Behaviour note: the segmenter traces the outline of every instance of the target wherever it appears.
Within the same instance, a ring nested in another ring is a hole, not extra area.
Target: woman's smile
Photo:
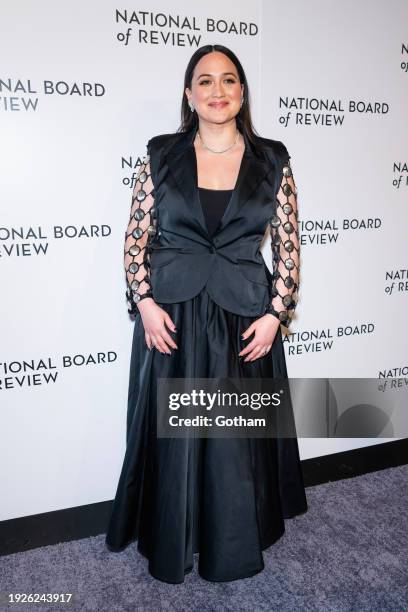
[[[225,101],[223,102],[213,102],[209,103],[209,106],[216,109],[220,109],[225,107],[225,106],[229,104],[229,103]]]

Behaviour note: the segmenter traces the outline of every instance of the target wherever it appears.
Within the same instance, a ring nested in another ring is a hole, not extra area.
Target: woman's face
[[[220,124],[228,122],[237,115],[240,110],[243,93],[243,87],[240,83],[237,70],[233,62],[223,53],[216,51],[207,54],[201,58],[195,67],[192,79],[191,90],[187,87],[185,92],[189,100],[191,100],[200,119],[212,123]]]

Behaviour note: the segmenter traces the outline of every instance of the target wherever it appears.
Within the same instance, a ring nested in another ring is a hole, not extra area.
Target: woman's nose
[[[224,95],[224,92],[223,87],[221,83],[216,83],[215,81],[213,88],[212,95],[219,97]]]

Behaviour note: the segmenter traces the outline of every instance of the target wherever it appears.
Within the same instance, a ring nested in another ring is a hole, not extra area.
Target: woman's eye
[[[225,78],[225,82],[231,83],[235,83],[236,82],[235,79],[231,78],[227,78],[226,80]],[[204,85],[205,84],[210,83],[210,80],[208,79],[206,79],[199,82],[200,85]]]

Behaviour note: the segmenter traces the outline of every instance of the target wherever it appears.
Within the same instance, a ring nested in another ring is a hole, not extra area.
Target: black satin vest
[[[149,244],[150,270],[153,298],[158,303],[174,303],[184,301],[194,297],[205,287],[211,298],[220,306],[233,313],[245,316],[261,316],[271,299],[271,275],[262,256],[260,249],[269,221],[276,211],[276,196],[282,180],[282,171],[290,156],[282,142],[256,136],[257,140],[263,151],[258,151],[244,133],[245,149],[234,190],[224,213],[213,236],[209,234],[200,201],[197,183],[197,161],[193,142],[196,132],[196,127],[188,132],[159,135],[149,140],[147,147],[152,175],[158,231]]]

